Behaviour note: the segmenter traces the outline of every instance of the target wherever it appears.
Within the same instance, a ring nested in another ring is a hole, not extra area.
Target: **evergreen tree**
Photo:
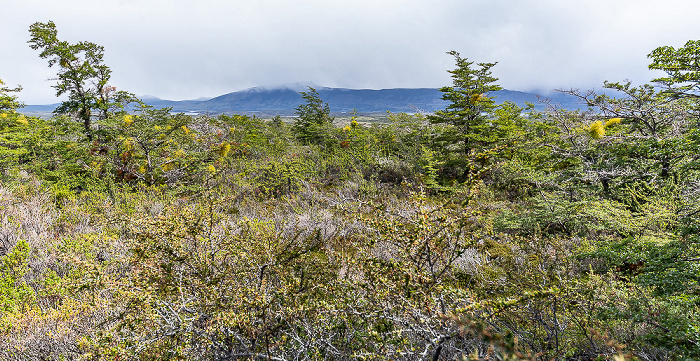
[[[21,91],[21,87],[12,88],[5,86],[5,83],[0,78],[0,170],[4,170],[9,166],[15,166],[21,157],[27,154],[27,149],[22,145],[27,143],[28,134],[26,128],[28,121],[24,115],[17,113],[16,109],[24,106],[24,104],[17,100],[17,96],[10,93]]]
[[[462,182],[470,178],[476,166],[483,168],[487,162],[486,156],[481,153],[496,141],[496,137],[492,130],[494,126],[493,117],[493,111],[497,106],[488,94],[502,88],[495,84],[497,78],[491,76],[491,68],[497,63],[478,63],[478,68],[472,68],[473,63],[462,57],[457,51],[452,51],[447,53],[455,57],[456,69],[447,71],[452,74],[453,86],[447,86],[439,89],[443,94],[442,99],[450,103],[445,110],[438,111],[427,117],[431,123],[439,126],[433,140],[437,149],[445,158],[446,171],[445,175]]]
[[[297,118],[293,126],[293,130],[297,137],[305,144],[319,144],[323,142],[330,131],[334,118],[330,116],[330,110],[328,104],[323,101],[317,91],[313,87],[308,87],[309,92],[299,92],[306,103],[299,105],[296,109]]]

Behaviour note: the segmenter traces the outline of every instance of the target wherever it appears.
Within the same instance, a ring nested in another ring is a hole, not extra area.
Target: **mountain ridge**
[[[148,105],[158,108],[170,107],[173,112],[192,114],[238,114],[268,116],[280,115],[285,116],[294,115],[296,107],[304,102],[298,90],[304,85],[307,91],[309,86],[314,86],[322,100],[328,103],[332,113],[337,115],[348,114],[355,110],[360,114],[386,114],[386,112],[431,113],[445,108],[448,103],[441,99],[442,94],[438,89],[432,88],[357,89],[324,87],[309,83],[296,83],[291,85],[276,87],[255,87],[224,94],[216,97],[177,101],[167,100],[150,95],[143,96],[142,100]],[[533,103],[538,110],[543,110],[547,106],[540,102],[540,98],[548,98],[563,108],[572,109],[582,109],[586,107],[575,97],[561,93],[555,93],[542,97],[534,93],[503,89],[490,94],[498,104],[509,100],[520,106],[525,106],[527,102]],[[30,105],[22,110],[26,113],[49,113],[59,104],[50,105]]]

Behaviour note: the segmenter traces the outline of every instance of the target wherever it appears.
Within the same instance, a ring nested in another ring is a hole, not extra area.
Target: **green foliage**
[[[299,105],[296,109],[297,118],[292,128],[297,138],[304,144],[316,144],[327,145],[330,141],[329,137],[332,130],[332,125],[334,118],[330,116],[330,110],[328,104],[321,99],[316,89],[309,87],[307,92],[299,92],[306,103]]]
[[[31,45],[60,70],[57,91],[70,97],[61,110],[90,118],[88,127],[64,115],[45,120],[18,115],[16,89],[0,88],[0,253],[0,358],[47,359],[434,359],[514,360],[691,359],[700,358],[699,228],[700,132],[697,126],[695,42],[681,49],[655,49],[652,67],[668,71],[670,77],[659,80],[666,89],[609,82],[603,85],[624,95],[620,97],[570,91],[591,106],[588,111],[551,110],[542,113],[507,102],[497,106],[487,94],[498,89],[490,72],[495,63],[474,64],[454,53],[453,86],[440,89],[449,106],[433,115],[388,114],[388,122],[369,125],[356,116],[335,128],[329,108],[310,87],[291,127],[277,117],[269,121],[247,116],[192,117],[139,104],[125,112],[114,90],[107,86],[110,70],[102,64],[103,48],[90,43],[71,44],[57,40],[55,24],[33,24]]]
[[[11,113],[18,108],[23,107],[23,104],[17,100],[17,96],[9,94],[10,93],[17,92],[21,91],[21,87],[12,88],[6,87],[4,82],[0,78],[0,114]]]
[[[63,117],[58,117],[51,120],[29,117],[15,113],[6,113],[4,117],[0,114],[1,125],[0,140],[0,163],[7,175],[9,170],[31,172],[50,185],[66,189],[71,192],[77,189],[86,188],[92,183],[94,174],[90,166],[95,159],[95,155],[91,154],[89,144],[75,141],[76,137],[81,139],[80,131],[75,123]]]
[[[261,164],[250,168],[250,173],[248,176],[252,178],[251,182],[255,187],[255,192],[263,196],[269,196],[278,197],[295,193],[302,189],[303,185],[303,181],[313,174],[313,169],[309,163],[302,158],[297,156],[290,159],[283,159],[265,164]]]
[[[431,145],[431,125],[422,114],[388,113],[388,125],[375,130],[379,139],[381,150],[387,155],[392,155],[400,159],[409,162],[413,162],[418,158],[422,152],[422,147]]]
[[[423,146],[418,160],[418,164],[420,167],[420,175],[422,183],[429,189],[437,191],[445,190],[445,187],[441,186],[438,181],[438,171],[442,164],[443,163],[436,159],[435,153],[430,148]]]
[[[3,82],[0,78],[0,169],[4,170],[19,163],[19,159],[27,153],[27,149],[22,146],[26,139],[24,127],[28,125],[29,121],[25,116],[16,113],[16,109],[24,105],[17,101],[17,97],[8,93],[19,92],[22,87],[12,88],[5,87]]]
[[[230,144],[229,157],[244,157],[258,159],[273,155],[283,155],[293,141],[293,138],[286,124],[282,123],[277,124],[273,122],[269,123],[255,117],[250,117],[243,115],[235,115],[231,116],[221,115],[215,119],[210,120],[209,123],[217,127],[216,137]]]
[[[446,166],[450,168],[446,173],[451,173],[453,178],[462,183],[474,176],[474,167],[483,168],[488,164],[487,154],[483,152],[491,148],[498,139],[493,131],[494,125],[492,121],[493,111],[496,107],[492,97],[488,96],[490,92],[501,90],[500,86],[493,84],[498,80],[491,76],[491,69],[497,63],[479,63],[477,69],[472,68],[473,63],[462,57],[456,51],[452,51],[447,54],[454,55],[457,68],[448,72],[452,74],[453,86],[440,88],[443,94],[442,99],[449,102],[445,110],[438,111],[427,117],[431,123],[440,126],[437,130],[434,140],[436,149],[442,154],[446,161]]]
[[[16,113],[0,113],[0,167],[3,171],[13,167],[17,167],[24,158],[28,155],[29,151],[24,145],[28,138],[27,130],[30,120],[24,116]]]
[[[60,106],[55,110],[55,114],[66,114],[75,115],[83,124],[85,133],[90,140],[92,136],[91,124],[95,111],[98,119],[106,119],[112,110],[124,108],[122,104],[137,101],[133,95],[123,91],[118,91],[113,87],[108,85],[111,75],[111,71],[103,62],[104,50],[102,46],[89,42],[82,41],[76,44],[72,44],[58,39],[58,33],[54,23],[50,21],[46,23],[36,22],[29,27],[31,38],[28,42],[33,50],[41,50],[40,57],[48,60],[49,68],[57,64],[60,69],[57,75],[56,96],[68,93],[68,100],[62,102]]]
[[[567,183],[573,181],[572,187],[580,189],[584,186],[595,190],[605,198],[620,201],[625,200],[626,189],[642,184],[652,187],[661,187],[670,182],[685,182],[693,171],[690,165],[694,162],[693,140],[692,104],[686,99],[674,99],[648,85],[636,88],[628,84],[606,83],[606,87],[622,92],[625,97],[613,98],[591,92],[584,95],[574,92],[569,92],[579,97],[590,105],[600,108],[600,113],[555,111],[549,115],[551,121],[558,129],[557,134],[544,142],[551,152],[551,164],[556,165],[556,171]]]
[[[183,114],[172,115],[169,108],[157,109],[142,105],[136,113],[111,117],[102,123],[103,127],[100,131],[100,140],[94,147],[95,153],[102,154],[107,163],[97,165],[102,173],[111,170],[119,181],[139,181],[149,185],[158,184],[179,184],[201,178],[202,174],[217,156],[224,158],[230,153],[230,148],[224,149],[228,143],[215,143],[215,139],[191,130],[192,118]]]
[[[651,328],[649,332],[641,336],[637,342],[647,343],[688,359],[698,358],[700,351],[697,329],[700,322],[700,314],[694,311],[700,304],[698,260],[700,256],[700,244],[696,235],[698,220],[693,216],[679,218],[678,209],[684,206],[684,200],[675,186],[654,191],[652,195],[641,193],[634,194],[638,199],[639,209],[635,213],[623,218],[628,230],[625,238],[601,244],[594,252],[582,255],[588,257],[594,256],[605,261],[606,269],[615,271],[638,287],[640,291],[631,293],[625,305],[610,303],[604,316],[614,319],[632,319]]]
[[[657,48],[647,56],[653,60],[649,67],[651,69],[661,70],[667,73],[667,76],[655,79],[654,81],[662,85],[673,94],[678,97],[697,97],[698,86],[700,85],[700,66],[697,61],[700,54],[700,41],[694,40],[690,40],[684,46],[677,49],[671,46],[664,46]]]
[[[20,240],[10,252],[3,256],[0,260],[0,317],[7,313],[20,312],[27,304],[33,300],[34,294],[33,290],[29,287],[23,279],[28,270],[28,257],[30,250],[28,243],[24,240]]]
[[[244,218],[236,223],[227,222],[211,210],[199,209],[167,209],[158,219],[145,220],[134,225],[134,241],[130,243],[131,251],[129,276],[119,281],[120,297],[130,306],[116,318],[117,326],[103,338],[105,357],[128,356],[142,358],[184,359],[233,355],[264,355],[286,353],[300,357],[314,357],[320,352],[335,354],[339,351],[331,345],[337,342],[331,329],[337,326],[333,315],[342,304],[332,298],[342,295],[342,283],[335,275],[339,266],[330,262],[330,250],[322,244],[318,233],[285,235],[271,222]]]

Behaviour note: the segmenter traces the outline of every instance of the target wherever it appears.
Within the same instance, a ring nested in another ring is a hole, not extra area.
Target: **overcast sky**
[[[700,38],[700,1],[689,0],[324,0],[0,0],[0,76],[9,86],[22,85],[21,100],[29,104],[57,103],[50,79],[56,72],[27,45],[31,23],[53,20],[57,25],[59,39],[71,42],[90,41],[105,47],[105,62],[113,71],[111,83],[121,90],[175,100],[215,96],[255,86],[270,86],[298,82],[312,82],[321,86],[355,88],[438,87],[452,84],[447,70],[454,68],[454,59],[445,53],[453,49],[475,62],[499,62],[492,70],[503,88],[546,93],[555,88],[599,89],[604,80],[620,81],[628,79],[637,84],[648,82],[658,74],[647,69],[647,54],[660,45],[682,46],[687,40]]]

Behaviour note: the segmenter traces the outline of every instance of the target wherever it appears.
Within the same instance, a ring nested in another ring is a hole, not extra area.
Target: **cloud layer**
[[[500,63],[493,69],[503,88],[546,91],[556,88],[599,88],[604,80],[647,82],[657,74],[647,70],[646,55],[656,47],[664,45],[681,46],[700,32],[700,23],[694,18],[700,5],[690,0],[649,1],[645,0],[595,0],[583,2],[552,0],[444,0],[431,2],[420,0],[235,0],[152,0],[147,2],[132,0],[97,1],[93,0],[28,0],[4,5],[0,23],[0,78],[10,85],[21,84],[24,88],[19,98],[31,104],[56,102],[50,79],[55,73],[27,44],[29,24],[51,20],[57,24],[60,38],[72,42],[91,41],[104,46],[106,63],[113,71],[112,83],[119,88],[143,95],[148,94],[175,100],[217,95],[250,87],[297,82],[312,82],[326,86],[356,88],[437,87],[450,84],[448,70],[454,66],[453,59],[444,52],[455,50],[471,60]]]

